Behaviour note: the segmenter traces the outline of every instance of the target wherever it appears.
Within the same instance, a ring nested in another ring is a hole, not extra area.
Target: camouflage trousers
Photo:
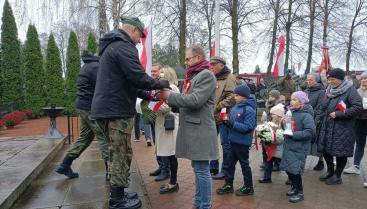
[[[129,172],[132,159],[133,152],[131,146],[131,136],[133,128],[134,122],[134,117],[130,118],[124,118],[104,120],[96,120],[100,127],[104,127],[104,131],[108,134],[109,143],[108,141],[109,148],[110,160],[109,166],[110,180],[110,185],[127,188],[129,187]]]
[[[77,112],[80,118],[80,136],[77,140],[70,148],[67,152],[68,156],[76,158],[80,156],[83,152],[91,143],[95,137],[99,143],[100,147],[101,154],[104,161],[108,162],[109,160],[109,155],[108,146],[107,135],[105,135],[102,129],[98,125],[96,121],[97,120],[92,120],[90,117],[90,112],[85,110],[77,109]]]

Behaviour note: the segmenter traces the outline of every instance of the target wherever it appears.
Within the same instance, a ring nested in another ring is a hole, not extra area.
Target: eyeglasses
[[[185,62],[189,62],[192,58],[196,57],[197,55],[187,58],[185,58]]]

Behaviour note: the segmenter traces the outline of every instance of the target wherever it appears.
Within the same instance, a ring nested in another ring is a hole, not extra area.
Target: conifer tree
[[[66,103],[67,101],[66,107],[67,111],[73,112],[74,108],[74,105],[76,97],[76,93],[77,87],[76,88],[77,79],[81,65],[80,52],[77,39],[75,32],[71,31],[70,33],[66,55],[66,69],[67,67],[66,76]]]
[[[41,115],[41,108],[45,105],[44,92],[44,76],[43,61],[40,42],[37,31],[36,27],[33,25],[29,25],[27,33],[27,40],[26,40],[23,52],[24,62],[24,74],[25,88],[24,107],[32,110],[35,115]]]
[[[87,50],[92,53],[95,54],[97,51],[98,45],[96,39],[96,38],[93,32],[89,32],[88,37]]]
[[[52,34],[49,36],[46,55],[45,69],[46,75],[45,80],[46,86],[45,86],[47,98],[47,104],[51,106],[61,106],[65,105],[64,98],[64,81],[62,75],[62,66],[61,61],[60,52],[57,46],[53,35]]]
[[[16,106],[21,107],[22,103],[23,91],[22,93],[23,88],[21,72],[21,51],[20,42],[18,39],[17,28],[14,16],[10,5],[8,0],[6,0],[4,4],[2,21],[1,32],[1,71],[2,79],[0,88],[1,94],[1,99],[0,103],[8,107],[13,104],[16,104]]]

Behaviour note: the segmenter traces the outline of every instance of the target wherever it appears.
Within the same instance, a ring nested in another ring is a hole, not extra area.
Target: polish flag
[[[146,73],[151,76],[152,62],[152,48],[153,44],[152,33],[152,21],[148,27],[144,29],[144,32],[146,36],[145,38],[141,38],[142,45],[143,47],[140,59],[142,65],[145,70]],[[155,112],[157,112],[159,108],[164,102],[162,101],[156,102],[150,101],[148,107]],[[153,99],[153,95],[154,93],[150,91],[149,93],[150,99],[151,100]]]
[[[148,106],[152,111],[156,113],[157,111],[158,113],[158,111],[162,104],[163,105],[165,102],[162,100],[157,102],[155,101],[151,101]]]
[[[143,67],[148,75],[151,75],[152,63],[152,47],[153,43],[152,36],[152,22],[148,27],[144,29],[144,32],[146,36],[145,38],[141,38],[142,45],[143,47],[140,60]]]
[[[329,48],[325,46],[323,48],[323,55],[320,67],[319,68],[319,74],[325,73],[326,76],[328,76],[331,68],[329,54],[328,55],[328,50]],[[323,72],[324,71],[326,72]]]
[[[210,50],[210,57],[212,57],[216,55],[215,44],[215,42],[213,42],[213,43]]]
[[[226,108],[222,108],[220,113],[218,117],[220,119],[224,120],[227,116],[227,112]]]
[[[346,112],[346,105],[342,99],[337,105],[336,108],[336,110],[339,110],[344,113]]]
[[[283,34],[281,33],[278,40],[280,45],[279,44],[279,49],[277,55],[276,54],[276,59],[274,67],[273,76],[274,77],[284,76],[284,58],[285,42],[285,38]]]

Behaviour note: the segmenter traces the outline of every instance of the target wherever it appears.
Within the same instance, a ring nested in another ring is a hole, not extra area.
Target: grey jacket
[[[215,100],[216,78],[209,70],[203,70],[193,77],[191,81],[191,86],[186,95],[178,93],[171,93],[168,99],[168,105],[180,108],[179,127],[176,142],[176,157],[181,158],[186,158],[190,160],[212,160],[217,159],[217,140],[216,127],[214,117],[214,104]]]

